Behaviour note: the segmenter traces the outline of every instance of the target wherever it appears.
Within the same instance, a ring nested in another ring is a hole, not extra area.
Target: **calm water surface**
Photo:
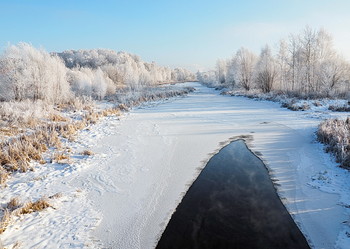
[[[252,248],[263,249],[309,248],[305,238],[296,225],[277,195],[265,165],[248,149],[242,139],[233,142],[221,149],[219,153],[213,156],[199,176],[190,188],[177,208],[157,245],[157,249],[170,248],[182,249],[189,248],[197,248],[201,249],[210,248],[214,249],[227,248],[237,248],[248,249]]]

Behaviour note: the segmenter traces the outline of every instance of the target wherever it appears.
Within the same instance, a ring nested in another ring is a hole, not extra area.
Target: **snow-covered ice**
[[[350,205],[349,190],[349,172],[337,167],[332,157],[323,151],[323,146],[315,141],[314,133],[322,118],[332,116],[332,112],[324,112],[314,115],[310,112],[294,112],[280,107],[278,103],[263,101],[256,101],[242,97],[221,96],[219,92],[196,83],[185,83],[197,88],[196,92],[155,105],[135,109],[119,118],[108,117],[88,130],[82,131],[75,149],[90,148],[95,154],[92,158],[83,160],[65,177],[53,174],[50,180],[44,186],[50,194],[59,189],[67,195],[69,205],[64,203],[58,206],[57,210],[44,211],[37,223],[41,223],[36,234],[41,235],[40,229],[45,229],[46,233],[58,234],[62,232],[46,224],[53,220],[57,220],[56,226],[62,226],[64,231],[78,231],[74,246],[81,247],[85,246],[115,248],[153,248],[182,197],[211,156],[227,143],[240,136],[244,135],[251,150],[261,157],[269,169],[282,200],[313,248],[350,248],[348,233],[348,210]],[[13,235],[6,231],[2,237],[5,246],[11,236],[18,236],[18,240],[27,230],[18,228],[18,232]],[[35,217],[22,220],[19,226],[34,226]],[[56,235],[57,248],[68,248],[67,243]],[[75,203],[74,198],[68,198],[78,189],[83,191],[78,194],[79,204]],[[45,241],[45,236],[38,237],[31,235],[31,241]],[[70,215],[65,208],[73,208]],[[30,238],[24,237],[24,244]],[[76,229],[83,225],[86,229]],[[64,218],[65,222],[60,221],[59,217]]]

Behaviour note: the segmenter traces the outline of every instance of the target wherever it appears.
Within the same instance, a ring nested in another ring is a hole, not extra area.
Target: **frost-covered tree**
[[[6,101],[14,100],[17,101],[22,101],[25,97],[27,88],[26,83],[26,79],[22,76],[26,74],[26,69],[24,61],[19,59],[2,56],[0,60],[0,94],[1,100]]]
[[[216,84],[216,72],[212,70],[213,71],[201,72],[197,72],[197,79],[201,82],[210,86],[215,86]]]
[[[304,77],[302,84],[302,92],[307,93],[316,91],[316,78],[318,53],[317,48],[318,50],[317,37],[317,32],[309,27],[306,27],[303,32],[301,38],[301,54],[303,65],[303,70],[302,72]]]
[[[179,82],[190,81],[195,80],[195,78],[194,74],[187,70],[182,68],[174,68],[176,69],[172,70],[171,77],[172,81]]]
[[[247,49],[242,47],[237,52],[233,60],[232,66],[234,69],[236,82],[238,82],[245,90],[249,90],[252,88],[253,84],[253,79],[255,66],[257,59],[255,54],[251,52]]]
[[[346,83],[349,79],[350,71],[350,65],[340,56],[333,56],[335,57],[323,61],[320,65],[318,69],[317,75],[319,88],[323,91],[324,94],[332,93],[338,90],[343,86],[342,83]]]
[[[0,63],[1,70],[0,83],[1,95],[4,100],[14,100],[19,101],[24,99],[41,100],[51,103],[60,103],[69,99],[71,95],[70,92],[70,88],[66,78],[66,67],[59,57],[51,55],[42,49],[37,49],[26,43],[20,43],[17,45],[12,45],[6,48],[4,52],[1,56]]]
[[[226,73],[225,84],[227,87],[234,88],[236,85],[236,73],[235,62],[234,58],[230,58],[232,59],[227,60],[226,65]]]
[[[276,65],[276,63],[271,50],[270,48],[267,44],[262,50],[255,68],[256,80],[257,86],[263,91],[261,92],[267,93],[271,91],[273,89],[277,74]]]
[[[290,82],[290,78],[289,71],[290,69],[288,65],[289,61],[288,50],[288,45],[286,41],[285,40],[281,40],[279,44],[278,52],[276,56],[275,63],[276,61],[277,78],[276,80],[279,86],[275,86],[280,90],[282,90],[286,91]]]
[[[216,74],[217,80],[220,84],[224,84],[226,82],[227,68],[227,62],[225,60],[219,59],[216,63]]]
[[[86,68],[74,68],[68,72],[69,77],[69,81],[71,85],[73,92],[78,96],[91,96],[97,99],[101,99],[107,94],[114,94],[116,89],[114,84],[110,78],[106,75],[104,73],[100,68],[96,69]]]
[[[289,78],[288,76],[289,83],[286,87],[286,90],[294,92],[295,91],[299,91],[300,87],[300,83],[302,82],[301,75],[302,77],[302,67],[303,63],[302,62],[300,38],[299,35],[297,35],[291,34],[289,37],[289,41],[287,49],[288,49],[288,59],[287,63],[289,67],[288,71],[289,73]]]

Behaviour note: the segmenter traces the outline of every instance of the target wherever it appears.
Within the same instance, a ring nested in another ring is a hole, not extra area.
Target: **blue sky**
[[[59,0],[55,1],[47,0],[0,0],[0,49],[5,48],[8,43],[14,44],[23,41],[31,43],[37,47],[43,46],[47,51],[62,51],[68,49],[78,49],[107,48],[119,51],[121,50],[140,55],[145,61],[155,61],[159,64],[173,67],[178,66],[186,67],[192,70],[201,69],[207,69],[215,65],[216,59],[229,57],[243,45],[257,53],[264,44],[268,43],[272,46],[276,45],[281,38],[286,38],[288,34],[298,32],[308,25],[314,28],[324,27],[328,31],[333,34],[336,47],[341,51],[346,58],[350,60],[350,1],[346,0],[253,0],[238,1],[220,0],[211,1],[205,0],[178,0],[174,1],[148,0],[144,1],[128,0],[123,1],[115,0]]]

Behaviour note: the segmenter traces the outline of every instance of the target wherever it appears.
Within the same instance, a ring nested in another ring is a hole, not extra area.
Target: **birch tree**
[[[251,52],[247,49],[242,47],[237,52],[234,58],[234,61],[232,65],[235,69],[235,74],[236,82],[238,82],[244,89],[248,91],[252,88],[253,82],[254,70],[257,58],[256,59],[256,55]]]
[[[275,61],[270,48],[267,44],[261,51],[258,61],[256,65],[256,78],[257,86],[263,91],[261,92],[267,93],[271,91],[273,89],[277,74],[276,65]]]

